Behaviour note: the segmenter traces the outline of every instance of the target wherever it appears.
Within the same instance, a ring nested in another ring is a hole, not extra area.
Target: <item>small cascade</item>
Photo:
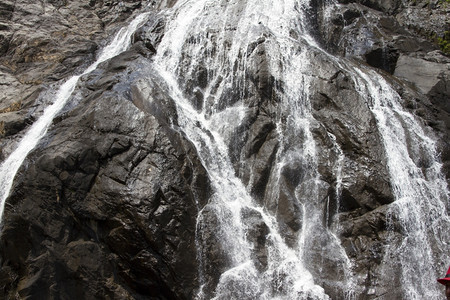
[[[356,80],[361,92],[371,100],[371,108],[377,120],[379,131],[382,136],[388,159],[388,167],[396,201],[391,205],[388,218],[396,220],[395,224],[400,224],[400,228],[391,228],[393,238],[388,245],[384,259],[384,264],[401,272],[401,284],[405,299],[440,299],[439,292],[430,285],[429,278],[437,278],[435,267],[439,261],[449,261],[448,246],[444,242],[449,239],[443,236],[443,232],[450,232],[450,219],[446,212],[445,204],[448,198],[446,181],[441,172],[441,168],[435,148],[435,142],[424,131],[414,116],[403,109],[400,104],[402,99],[388,84],[384,78],[373,71],[364,70],[355,68],[357,73]],[[402,238],[400,242],[394,238],[394,232],[402,232]],[[431,251],[436,245],[440,251]],[[420,269],[420,275],[416,274]]]
[[[16,173],[31,150],[33,150],[47,131],[54,118],[64,107],[70,98],[77,84],[80,77],[87,74],[96,69],[99,64],[119,54],[124,51],[129,47],[132,35],[141,24],[146,20],[148,13],[143,13],[135,18],[128,26],[120,29],[113,39],[101,52],[96,61],[89,66],[82,74],[74,75],[60,86],[56,94],[54,102],[44,110],[43,114],[28,130],[19,143],[16,148],[0,166],[0,223],[2,217],[6,199],[9,195]]]
[[[336,203],[334,205],[333,210],[330,206],[329,196],[327,200],[326,217],[326,225],[329,226],[334,225],[329,230],[331,237],[332,235],[333,243],[335,244],[343,261],[344,279],[341,285],[342,290],[344,291],[343,298],[347,300],[352,300],[357,299],[355,291],[357,284],[352,271],[353,267],[353,263],[352,262],[346,253],[344,247],[342,247],[340,239],[335,233],[340,231],[340,223],[333,220],[333,217],[339,213],[340,201],[342,190],[343,167],[345,156],[340,146],[339,146],[335,135],[329,132],[326,132],[333,144],[333,152],[337,155],[337,159],[333,168],[335,179],[336,177],[335,194]]]

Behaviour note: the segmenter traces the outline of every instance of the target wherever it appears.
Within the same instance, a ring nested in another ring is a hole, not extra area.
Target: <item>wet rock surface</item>
[[[44,90],[51,89],[53,84],[82,69],[93,62],[97,53],[117,27],[135,11],[148,3],[144,1],[43,1],[36,3],[18,0],[11,1],[7,0],[0,2],[0,76],[1,80],[0,91],[2,98],[0,105],[0,111],[19,111],[14,121],[15,126],[11,124],[11,116],[0,115],[0,122],[5,129],[0,132],[1,161],[9,154],[11,141],[16,133],[30,124],[42,111],[39,95]]]
[[[53,84],[91,63],[107,38],[134,13],[149,3],[155,10],[149,19],[135,34],[133,47],[81,78],[72,101],[54,121],[48,133],[21,167],[6,205],[0,240],[0,298],[61,299],[193,299],[202,281],[205,294],[212,297],[221,273],[226,271],[230,259],[217,234],[218,221],[213,207],[207,205],[213,192],[208,176],[193,145],[179,129],[177,110],[166,84],[153,68],[152,60],[164,35],[165,18],[156,11],[174,5],[175,1],[146,2],[142,1],[42,1],[37,4],[2,0],[0,4],[0,143],[2,160],[8,155],[27,127],[37,119],[46,103],[42,95],[52,90]],[[222,95],[216,107],[220,112],[237,103],[249,108],[226,140],[231,162],[237,175],[257,202],[275,216],[285,243],[294,248],[304,225],[304,208],[295,199],[300,195],[305,198],[315,191],[323,201],[317,205],[327,217],[322,220],[325,227],[335,228],[344,250],[353,263],[358,299],[381,299],[386,292],[396,299],[402,294],[389,290],[401,283],[380,278],[397,278],[393,270],[380,270],[379,266],[385,253],[387,236],[395,242],[402,232],[388,233],[387,211],[394,198],[381,137],[367,102],[345,68],[340,68],[320,51],[311,48],[308,59],[312,60],[310,106],[314,121],[311,131],[317,146],[318,188],[312,192],[304,182],[310,164],[297,160],[280,170],[277,180],[272,178],[280,145],[280,133],[288,124],[278,105],[287,83],[270,75],[266,33],[248,47],[245,78],[237,78]],[[431,32],[439,35],[448,29],[448,19],[441,18],[449,9],[441,3],[405,3],[398,1],[342,1],[328,11],[315,2],[311,25],[317,38],[326,50],[342,58],[345,63],[375,70],[393,86],[402,97],[402,105],[420,119],[430,134],[436,136],[445,176],[450,178],[449,99],[450,61],[429,36]],[[335,300],[344,297],[342,262],[332,255],[324,255],[322,245],[332,238],[325,233],[309,243],[308,264],[315,278]],[[260,213],[249,208],[242,212],[242,218],[248,226],[247,237],[257,269],[262,272],[267,269],[268,254],[266,240],[269,230]],[[191,78],[188,72],[180,75],[187,84],[186,95],[198,111],[209,100],[205,94],[210,65],[200,63]],[[336,168],[339,163],[344,171],[338,188]],[[211,40],[216,43],[217,34],[211,32]],[[208,265],[200,265],[199,257],[204,258]],[[431,17],[420,23],[425,12]],[[245,91],[237,90],[245,80]],[[336,245],[326,251],[340,251]],[[223,78],[217,77],[217,88]],[[186,70],[191,63],[185,59]]]
[[[196,150],[182,135],[168,126],[168,120],[158,111],[165,111],[170,100],[160,86],[153,82],[133,82],[132,77],[148,77],[138,72],[151,73],[149,63],[135,50],[140,44],[111,61],[105,62],[94,72],[82,78],[78,91],[81,99],[76,108],[68,110],[56,119],[53,128],[24,165],[7,206],[2,228],[1,256],[2,260],[2,298],[26,297],[45,298],[81,298],[86,299],[103,298],[140,299],[191,299],[197,286],[197,267],[195,240],[196,215],[208,198],[209,189],[206,172],[196,156]],[[117,69],[122,69],[125,73],[117,73]]]
[[[437,88],[440,95],[449,95],[446,87],[448,83],[449,69],[448,52],[441,52],[437,41],[445,41],[445,35],[450,29],[450,25],[448,17],[449,7],[445,1],[436,1],[432,2],[418,1],[407,2],[395,1],[340,1],[340,3],[317,11],[319,16],[318,28],[322,42],[326,48],[333,52],[363,61],[372,66],[408,80],[433,100],[437,94],[429,94],[429,81],[442,81]],[[331,8],[337,12],[330,13]],[[410,64],[413,69],[407,69]]]
[[[340,3],[317,10],[318,19],[317,26],[323,46],[330,51],[342,55],[359,63],[366,64],[394,75],[395,80],[399,79],[408,83],[409,87],[399,87],[399,93],[405,96],[405,106],[424,118],[426,122],[436,130],[441,137],[439,150],[442,154],[442,158],[447,170],[445,174],[449,179],[448,164],[448,130],[450,126],[448,118],[448,104],[449,90],[450,62],[447,53],[441,51],[437,42],[438,38],[444,38],[445,33],[450,30],[450,25],[448,17],[449,7],[445,1],[426,2],[416,1],[411,2],[389,1],[340,1]]]

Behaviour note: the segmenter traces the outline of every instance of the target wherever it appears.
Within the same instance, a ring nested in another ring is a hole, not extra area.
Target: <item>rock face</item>
[[[397,1],[342,1],[338,3],[313,2],[308,6],[283,4],[284,11],[265,12],[264,1],[222,1],[209,5],[186,3],[171,10],[177,1],[42,1],[35,5],[18,0],[0,2],[0,139],[2,161],[13,151],[23,134],[49,104],[60,82],[90,65],[110,35],[141,11],[149,11],[148,21],[135,32],[131,48],[104,63],[80,79],[70,101],[55,118],[49,130],[20,168],[5,206],[0,239],[0,298],[59,299],[256,299],[398,299],[412,297],[438,299],[437,286],[425,289],[426,283],[417,280],[412,288],[405,278],[420,269],[424,276],[438,276],[450,257],[439,249],[448,242],[448,201],[445,182],[450,178],[449,115],[450,61],[432,39],[448,29],[447,7],[444,2],[407,4]],[[396,148],[406,149],[396,161],[408,161],[394,170],[392,160]],[[389,130],[397,128],[398,145],[390,149]],[[419,248],[421,259],[404,259]],[[425,22],[417,21],[426,11],[431,17]],[[415,208],[403,214],[403,204]]]
[[[196,218],[199,208],[206,201],[209,191],[207,176],[195,154],[195,150],[185,138],[168,126],[168,119],[152,112],[154,107],[167,107],[171,100],[162,89],[158,93],[156,84],[132,80],[142,66],[152,67],[133,49],[100,67],[95,72],[83,78],[79,88],[80,102],[75,109],[61,115],[55,123],[55,128],[30,157],[33,162],[22,170],[24,176],[14,188],[18,193],[11,197],[8,206],[21,206],[21,211],[7,213],[2,230],[2,284],[8,292],[1,297],[71,298],[127,298],[190,299],[197,284],[196,248],[194,242]],[[145,102],[151,103],[150,107],[132,104]],[[151,84],[154,90],[144,88]],[[40,191],[38,196],[34,190],[38,187]],[[119,68],[125,73],[115,73]],[[105,91],[91,94],[90,91]]]
[[[0,71],[2,100],[0,104],[0,112],[12,112],[6,115],[2,114],[0,121],[0,137],[9,139],[3,139],[0,147],[2,151],[2,159],[11,152],[12,145],[8,142],[10,137],[31,123],[42,111],[41,102],[47,100],[39,99],[40,93],[51,88],[51,84],[62,79],[88,65],[95,59],[96,51],[100,48],[111,31],[134,11],[142,6],[141,1],[47,1],[31,4],[27,1],[5,1],[0,2],[0,61],[1,67]]]

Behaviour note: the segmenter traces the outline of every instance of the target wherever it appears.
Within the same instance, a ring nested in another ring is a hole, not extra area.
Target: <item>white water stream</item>
[[[396,201],[391,205],[388,218],[395,219],[401,226],[404,238],[400,245],[390,243],[385,254],[384,263],[400,271],[400,281],[405,299],[441,299],[440,293],[430,281],[437,277],[436,268],[439,262],[449,262],[448,246],[450,229],[450,219],[446,212],[446,204],[448,200],[447,184],[444,177],[441,173],[441,166],[435,148],[435,142],[424,131],[414,116],[404,110],[401,106],[401,98],[388,84],[384,78],[372,71],[355,69],[359,77],[355,77],[361,92],[371,101],[371,108],[377,120],[379,130],[382,136],[388,159],[388,167]],[[434,252],[431,247],[437,247]]]
[[[312,130],[317,121],[313,118],[309,101],[310,84],[312,80],[308,50],[323,52],[308,33],[304,12],[309,5],[307,1],[287,0],[282,1],[268,0],[183,0],[166,12],[167,28],[154,61],[155,68],[170,88],[170,94],[177,104],[179,126],[195,146],[212,183],[214,192],[206,207],[200,211],[197,219],[198,239],[202,238],[202,228],[206,226],[207,214],[214,214],[218,226],[214,230],[227,256],[227,269],[221,273],[212,295],[208,294],[203,267],[209,263],[198,242],[200,285],[196,299],[330,299],[308,268],[308,258],[315,254],[311,251],[315,241],[326,241],[344,275],[341,286],[345,299],[355,299],[355,281],[352,277],[352,263],[341,245],[338,237],[326,226],[329,216],[324,216],[317,152]],[[382,263],[392,269],[399,267],[404,299],[438,299],[436,290],[427,280],[436,276],[432,264],[450,259],[444,241],[448,241],[449,221],[445,206],[448,201],[446,183],[440,172],[434,141],[427,136],[414,116],[404,111],[400,105],[401,99],[378,73],[348,64],[340,66],[352,75],[362,97],[368,99],[383,140],[396,199],[389,209],[389,217],[400,221],[405,239],[397,246],[388,246]],[[238,95],[247,88],[248,45],[265,36],[265,49],[269,62],[269,73],[284,84],[277,108],[276,126],[280,141],[269,183],[273,188],[268,197],[272,203],[278,203],[280,192],[277,188],[283,168],[299,164],[304,172],[301,184],[294,190],[302,224],[293,245],[288,245],[276,217],[271,210],[256,201],[236,174],[229,155],[229,138],[245,117],[249,109],[238,99],[222,99],[230,89],[238,89]],[[98,64],[124,51],[128,46],[131,35],[148,15],[144,14],[138,16],[128,27],[121,30],[93,64],[84,72],[67,80],[60,88],[54,102],[32,126],[14,151],[0,167],[0,217],[16,173],[28,154],[45,134],[53,119],[68,101],[80,77],[94,70]],[[267,252],[267,268],[260,269],[254,259],[255,245],[248,239],[249,225],[245,212],[251,212],[268,228],[265,244]],[[199,64],[208,65],[207,82],[203,90],[204,101],[200,107],[194,107],[186,96],[188,80],[197,73]],[[340,192],[344,156],[331,132],[330,138],[338,158],[334,167],[337,200]],[[444,254],[434,258],[430,243]],[[331,62],[338,64],[337,59],[329,56]],[[224,108],[224,100],[231,102]],[[424,156],[426,161],[417,161]]]
[[[343,265],[349,267],[349,261],[337,238],[322,225],[322,213],[318,190],[320,184],[315,143],[310,129],[312,118],[310,111],[308,95],[309,85],[307,48],[300,49],[298,42],[291,37],[293,31],[305,43],[313,47],[318,47],[301,22],[303,12],[308,3],[296,1],[221,1],[200,0],[180,2],[170,13],[167,31],[159,47],[155,63],[160,74],[172,89],[171,95],[178,105],[179,125],[195,145],[216,191],[207,207],[209,214],[212,210],[219,221],[217,232],[226,251],[229,262],[229,269],[222,273],[214,293],[214,299],[328,299],[322,288],[314,283],[312,274],[306,269],[304,260],[307,256],[305,250],[318,234],[327,236],[341,250],[335,255],[342,256]],[[222,93],[234,85],[242,91],[246,89],[247,47],[263,35],[267,36],[265,42],[270,72],[278,80],[283,81],[285,85],[277,118],[277,128],[281,140],[271,184],[274,188],[272,202],[278,202],[279,193],[276,189],[279,174],[285,166],[300,164],[305,171],[304,181],[295,191],[304,224],[297,238],[297,246],[291,247],[286,244],[276,219],[267,209],[254,201],[237,175],[229,158],[227,142],[228,137],[240,123],[239,116],[244,117],[247,109],[239,101],[228,109],[233,113],[227,114],[220,109]],[[246,235],[247,228],[246,219],[243,212],[248,210],[257,211],[269,230],[266,243],[268,255],[267,269],[260,271],[252,259],[252,246]],[[195,76],[195,67],[201,62],[213,69],[208,74],[208,84],[205,88],[205,102],[201,109],[194,108],[183,93],[184,83],[179,83],[178,78]],[[202,224],[204,218],[202,210],[198,216],[199,228],[206,225]],[[201,288],[197,297],[202,300],[205,296]],[[347,292],[348,299],[352,298],[352,292]],[[225,128],[217,124],[225,124]]]
[[[171,95],[177,102],[181,128],[195,145],[213,183],[215,193],[208,205],[208,213],[214,212],[219,222],[216,235],[222,240],[229,259],[229,269],[221,275],[214,293],[216,299],[328,299],[323,289],[316,284],[306,265],[312,241],[319,238],[329,243],[344,274],[342,285],[344,299],[355,299],[356,281],[353,277],[352,264],[336,235],[322,224],[323,214],[319,193],[320,187],[316,148],[310,127],[316,123],[310,112],[309,98],[310,66],[307,53],[309,49],[323,53],[334,63],[352,75],[362,97],[368,101],[378,124],[379,131],[383,139],[396,200],[389,210],[390,216],[400,220],[406,237],[400,247],[388,246],[382,263],[392,270],[399,267],[404,299],[437,299],[438,291],[428,281],[436,276],[433,267],[435,261],[441,262],[449,258],[443,248],[441,257],[432,258],[430,236],[438,235],[433,244],[445,247],[443,232],[448,232],[448,226],[437,223],[449,223],[445,210],[447,187],[441,174],[434,143],[423,131],[417,120],[400,107],[401,99],[381,76],[372,71],[363,71],[351,64],[340,65],[339,60],[323,52],[308,33],[305,13],[309,2],[291,0],[281,1],[215,1],[205,0],[191,1],[180,1],[168,14],[169,25],[154,62],[160,74],[172,88]],[[222,94],[234,86],[242,92],[246,87],[246,71],[250,64],[247,51],[249,44],[265,37],[265,50],[270,58],[270,74],[285,84],[279,105],[277,129],[280,137],[280,146],[269,184],[273,188],[271,201],[277,203],[280,192],[276,188],[283,167],[298,164],[304,172],[303,182],[296,190],[296,197],[301,210],[302,228],[298,235],[298,244],[292,248],[286,244],[274,215],[251,198],[247,189],[237,177],[229,157],[228,138],[249,109],[234,99],[224,114]],[[252,258],[252,246],[246,238],[247,224],[242,212],[249,209],[259,212],[270,232],[267,236],[268,268],[263,271],[258,270]],[[189,76],[195,76],[199,63],[209,67],[202,108],[193,107],[187,98]],[[338,159],[335,169],[337,200],[339,196],[343,153],[335,143]],[[418,156],[425,157],[429,165],[424,172],[417,167]],[[413,281],[418,270],[423,270],[423,278]],[[201,211],[197,220],[201,229],[204,217]],[[205,297],[201,288],[197,298],[201,299]],[[208,264],[200,254],[201,265]],[[409,143],[417,149],[407,149]],[[300,40],[307,47],[299,47]]]
[[[302,4],[297,1],[285,1],[281,4],[275,1],[184,1],[178,4],[170,16],[169,27],[159,47],[155,63],[160,74],[172,89],[171,95],[178,105],[179,125],[195,145],[216,191],[207,206],[208,213],[213,212],[220,223],[216,230],[226,251],[229,264],[228,269],[221,275],[214,294],[214,299],[311,299],[327,299],[323,289],[317,285],[303,263],[302,243],[314,233],[315,209],[303,209],[305,224],[299,242],[299,247],[289,248],[282,237],[276,219],[252,199],[243,183],[236,175],[228,154],[227,137],[240,122],[236,117],[245,115],[247,108],[238,103],[231,107],[232,113],[224,113],[220,108],[221,93],[231,86],[236,86],[241,90],[245,90],[246,50],[249,44],[261,36],[262,28],[278,38],[270,37],[270,55],[274,57],[271,72],[287,82],[289,92],[282,101],[279,123],[286,116],[289,120],[286,126],[293,130],[290,135],[283,135],[287,141],[283,145],[293,144],[281,149],[282,155],[278,164],[279,169],[293,161],[301,161],[307,165],[309,170],[310,193],[314,195],[314,188],[318,175],[314,141],[309,130],[309,107],[296,100],[303,99],[307,102],[308,77],[303,76],[304,53],[295,54],[291,44],[278,42],[277,38],[289,41],[289,30],[295,28],[299,33],[303,32],[299,23],[295,22]],[[205,89],[205,99],[213,97],[214,101],[206,101],[201,109],[196,110],[185,97],[177,80],[180,76],[195,74],[196,63],[206,61],[213,71],[208,74],[208,85]],[[253,245],[248,241],[245,211],[257,212],[269,230],[266,240],[267,250],[267,269],[260,272],[252,258]],[[201,228],[204,217],[202,210],[197,218]],[[302,38],[313,43],[313,39],[305,33]],[[199,300],[205,297],[201,288],[198,294]],[[283,63],[287,70],[280,69],[278,61]],[[225,131],[218,124],[226,124]],[[300,205],[308,206],[306,201]],[[235,76],[233,69],[238,71]],[[189,60],[182,59],[189,56]]]
[[[132,34],[147,18],[148,14],[144,13],[136,17],[128,26],[123,28],[117,33],[113,39],[101,52],[96,61],[89,66],[83,73],[72,77],[62,84],[59,88],[52,105],[45,109],[42,116],[30,127],[19,143],[17,147],[0,166],[0,224],[2,218],[6,199],[9,195],[16,173],[31,150],[33,150],[47,131],[52,122],[54,117],[62,110],[71,96],[77,84],[80,77],[87,74],[96,69],[99,64],[123,52],[129,47]]]

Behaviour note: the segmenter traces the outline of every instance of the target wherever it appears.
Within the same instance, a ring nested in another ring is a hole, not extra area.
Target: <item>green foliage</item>
[[[443,5],[444,9],[445,7],[446,9],[447,5],[450,5],[450,0],[439,0],[438,3],[439,4]]]
[[[450,55],[450,31],[445,31],[443,37],[438,37],[437,42],[438,40],[438,44],[443,52],[448,55]],[[445,0],[448,1],[450,0]]]

